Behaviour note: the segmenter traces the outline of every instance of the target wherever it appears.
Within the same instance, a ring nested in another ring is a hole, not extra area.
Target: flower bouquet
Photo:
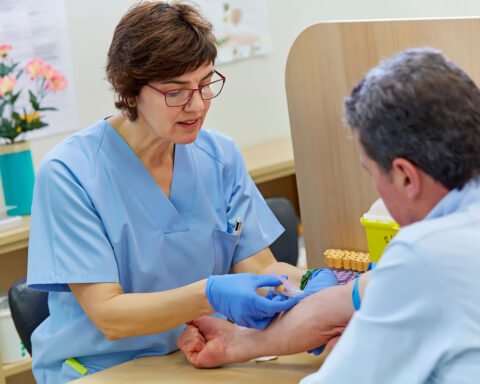
[[[67,88],[67,82],[64,76],[57,70],[40,59],[32,59],[22,69],[19,62],[14,62],[9,58],[9,54],[12,49],[11,45],[4,44],[0,46],[0,137],[5,139],[12,144],[22,133],[45,127],[48,125],[43,119],[42,112],[56,110],[56,108],[43,106],[44,99],[48,94],[63,90]],[[29,75],[32,87],[28,89],[28,102],[19,107],[18,102],[22,97],[22,93],[25,89],[16,89],[17,82],[23,74]]]

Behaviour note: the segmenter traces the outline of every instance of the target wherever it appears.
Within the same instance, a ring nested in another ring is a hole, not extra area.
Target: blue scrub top
[[[201,130],[195,143],[175,146],[173,179],[168,199],[136,155],[112,126],[102,119],[88,129],[81,131],[62,142],[47,155],[37,173],[31,219],[27,281],[30,288],[49,291],[49,316],[32,334],[34,376],[39,383],[61,383],[81,376],[63,361],[73,356],[92,373],[140,356],[166,354],[177,349],[176,340],[183,326],[159,334],[130,337],[114,341],[106,339],[86,315],[68,287],[68,283],[120,283],[125,293],[157,292],[177,288],[214,275],[228,273],[231,266],[269,246],[283,231],[248,174],[240,152],[232,140],[216,132]],[[237,246],[237,236],[230,233],[238,217],[243,219],[242,231]]]

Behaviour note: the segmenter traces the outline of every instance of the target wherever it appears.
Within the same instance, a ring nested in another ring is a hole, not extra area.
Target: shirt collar
[[[480,175],[477,175],[467,182],[462,189],[455,188],[448,193],[445,197],[441,199],[425,218],[425,220],[441,217],[449,214],[453,212],[466,210],[472,203],[480,203]]]

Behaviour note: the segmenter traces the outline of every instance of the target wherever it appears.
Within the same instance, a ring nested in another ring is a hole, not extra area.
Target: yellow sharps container
[[[361,225],[365,227],[369,253],[371,261],[378,262],[382,255],[384,250],[388,244],[395,235],[399,231],[400,227],[393,219],[390,215],[381,198],[374,202],[367,213],[365,213],[361,219]]]

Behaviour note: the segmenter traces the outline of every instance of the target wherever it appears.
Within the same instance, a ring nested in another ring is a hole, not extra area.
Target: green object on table
[[[31,211],[31,207],[33,195],[34,179],[35,181],[33,163],[30,148],[28,142],[19,142],[21,143],[7,144],[0,146],[0,171],[5,203],[6,206],[15,206],[15,208],[7,211],[7,215],[11,216],[22,215],[29,215]]]
[[[304,290],[312,273],[318,270],[318,268],[314,268],[316,269],[311,269],[307,270],[307,272],[302,276],[301,281],[300,289],[303,290]]]

